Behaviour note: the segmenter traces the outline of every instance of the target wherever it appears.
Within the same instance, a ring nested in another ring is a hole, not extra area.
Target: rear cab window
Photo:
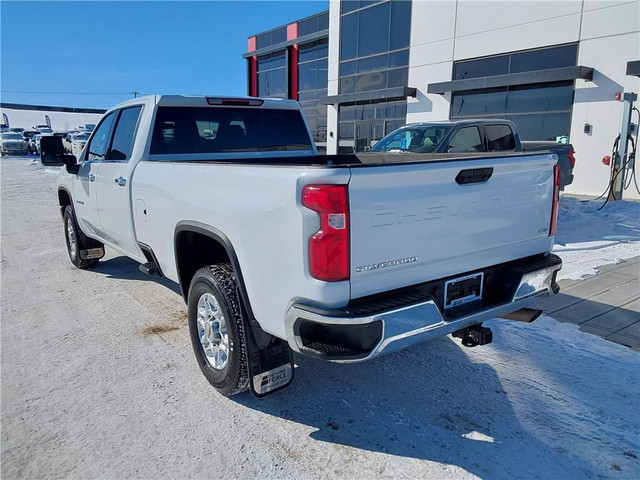
[[[187,107],[159,106],[157,111],[150,148],[150,155],[206,153],[258,152],[277,151],[296,151],[307,152],[313,150],[311,139],[300,111],[281,109],[229,107]]]
[[[496,124],[483,125],[487,144],[487,151],[491,152],[502,151],[513,151],[516,147],[515,137],[511,128],[508,124]]]

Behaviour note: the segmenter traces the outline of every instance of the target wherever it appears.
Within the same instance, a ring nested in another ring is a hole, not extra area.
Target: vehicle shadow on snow
[[[566,478],[593,471],[593,467],[576,457],[568,457],[565,450],[546,445],[523,429],[494,369],[485,363],[473,363],[461,348],[449,338],[441,338],[419,346],[365,363],[348,365],[333,364],[296,355],[296,378],[289,388],[261,399],[246,395],[234,397],[235,401],[255,410],[317,429],[309,436],[314,440],[348,446],[369,451],[454,465],[481,477],[502,478],[547,477],[551,474]],[[341,466],[336,464],[334,473],[339,475]]]
[[[139,263],[134,260],[124,256],[119,256],[102,260],[94,267],[90,270],[94,272],[104,275],[108,278],[112,278],[128,280],[147,281],[152,281],[162,285],[176,293],[182,295],[179,286],[175,283],[163,277],[146,275],[139,270]]]

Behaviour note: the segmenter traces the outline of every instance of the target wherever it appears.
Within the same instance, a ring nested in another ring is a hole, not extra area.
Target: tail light
[[[575,156],[575,152],[574,150],[570,150],[568,154],[570,160],[572,170],[575,166],[576,160]]]
[[[554,184],[553,199],[551,215],[551,219],[549,231],[549,236],[554,235],[556,230],[557,223],[558,209],[559,198],[560,182],[561,174],[559,165],[554,165]]]
[[[320,221],[320,229],[309,238],[309,267],[311,275],[317,279],[325,281],[340,281],[349,279],[349,225],[348,194],[347,185],[307,185],[302,192],[302,205],[318,213]]]

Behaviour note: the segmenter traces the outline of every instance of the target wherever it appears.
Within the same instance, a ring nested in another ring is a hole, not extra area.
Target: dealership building
[[[569,141],[575,148],[574,182],[565,189],[569,192],[598,195],[606,189],[611,170],[602,163],[602,157],[611,153],[615,139],[622,130],[631,93],[640,94],[640,0],[510,1],[480,1],[470,0],[426,1],[418,0],[348,1],[330,0],[328,11],[249,37],[247,51],[248,95],[299,100],[320,151],[330,153],[362,151],[404,123],[475,118],[500,118],[514,121],[523,140]],[[625,193],[625,198],[640,198],[633,184]],[[638,112],[632,112],[632,123],[638,124]]]

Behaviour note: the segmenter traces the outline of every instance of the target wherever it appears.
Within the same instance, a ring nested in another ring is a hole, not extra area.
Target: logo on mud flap
[[[264,394],[288,384],[292,378],[291,364],[287,364],[254,376],[253,381],[254,390],[260,395]]]

